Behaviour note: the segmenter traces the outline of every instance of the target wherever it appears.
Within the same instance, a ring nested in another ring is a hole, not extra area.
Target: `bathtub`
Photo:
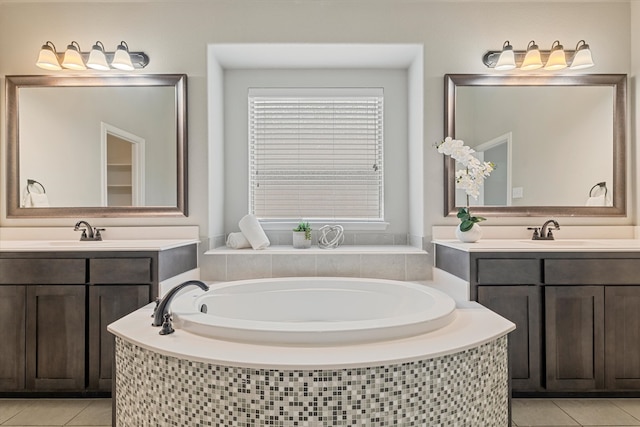
[[[451,323],[455,317],[455,303],[453,299],[441,291],[419,284],[389,280],[346,278],[326,278],[310,277],[249,280],[223,283],[211,286],[207,293],[197,289],[179,296],[171,303],[175,326],[191,333],[218,339],[261,344],[319,346],[361,343],[405,338],[436,330]]]
[[[341,278],[289,278],[215,283],[207,293],[198,289],[178,295],[171,304],[176,333],[159,336],[159,328],[151,326],[152,303],[110,324],[107,329],[115,335],[115,421],[117,426],[213,425],[229,427],[356,425],[371,427],[445,425],[503,427],[509,424],[509,384],[506,334],[516,326],[476,303],[454,305],[445,294],[424,285],[384,280]]]

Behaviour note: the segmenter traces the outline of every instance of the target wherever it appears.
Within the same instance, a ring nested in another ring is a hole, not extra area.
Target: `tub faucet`
[[[75,223],[74,231],[82,230],[82,234],[80,240],[81,241],[102,241],[101,231],[104,231],[104,228],[95,228],[90,225],[87,221],[82,220]]]
[[[165,295],[157,306],[154,313],[154,320],[151,326],[163,326],[163,331],[172,331],[170,332],[166,332],[162,335],[173,332],[172,328],[170,328],[170,324],[165,327],[163,323],[170,322],[169,307],[172,300],[180,290],[188,286],[193,285],[200,287],[203,291],[208,291],[209,287],[204,283],[198,280],[190,280],[174,287]]]
[[[528,229],[533,231],[532,240],[554,240],[554,238],[551,227],[549,226],[553,226],[553,230],[559,230],[560,228],[559,224],[556,220],[550,219],[544,223],[540,229],[536,227],[529,227]]]

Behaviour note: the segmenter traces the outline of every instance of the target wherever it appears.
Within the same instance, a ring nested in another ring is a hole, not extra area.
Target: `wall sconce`
[[[63,58],[62,67],[65,68],[75,70],[86,70],[87,68],[81,55],[80,50],[80,46],[76,41],[72,41],[67,47]]]
[[[495,65],[495,69],[501,71],[510,70],[516,68],[515,58],[513,48],[510,44],[508,40],[503,44],[503,49],[499,56],[497,63]]]
[[[98,70],[105,71],[110,69],[105,53],[104,46],[101,41],[96,41],[92,48],[86,65],[90,68]]]
[[[543,65],[539,48],[537,44],[533,40],[529,42],[523,62],[520,69],[527,71],[542,68]]]
[[[571,66],[572,69],[581,69],[588,68],[594,65],[589,45],[583,40],[581,40],[576,44],[575,54],[572,61]]]
[[[520,50],[514,50],[508,41],[504,42],[502,51],[489,51],[485,53],[482,60],[486,67],[498,70],[508,70],[516,68],[527,71],[538,69],[544,66],[544,70],[552,71],[563,69],[567,67],[574,70],[588,68],[594,65],[589,45],[584,40],[580,40],[577,44],[575,50],[565,50],[558,40],[554,41],[550,50],[545,51],[541,51],[533,40],[529,42],[526,51]],[[508,61],[513,56],[513,63]],[[570,58],[569,62],[566,58]]]
[[[546,63],[543,69],[553,71],[563,69],[567,67],[566,56],[565,52],[563,47],[557,39],[552,45],[550,54]]]
[[[129,52],[128,45],[122,40],[120,44],[117,48],[113,60],[111,64],[113,67],[121,70],[130,71],[134,69]]]
[[[67,50],[63,53],[57,53],[54,43],[47,41],[41,48],[36,65],[40,68],[48,70],[61,70],[64,68],[76,70],[85,70],[88,68],[105,71],[114,68],[129,71],[146,67],[149,62],[149,57],[143,52],[130,52],[127,44],[123,40],[118,46],[115,52],[105,52],[104,45],[98,40],[93,46],[91,52],[82,52],[78,43],[74,40],[67,46]]]

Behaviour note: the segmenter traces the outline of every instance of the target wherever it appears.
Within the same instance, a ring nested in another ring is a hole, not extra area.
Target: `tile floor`
[[[640,399],[513,399],[512,404],[512,415],[513,425],[519,427],[536,426],[554,427],[559,426],[614,426],[618,427],[625,426],[640,426]]]
[[[588,426],[593,427],[613,426],[617,427],[628,426],[640,426],[640,399],[513,399],[513,427],[537,426],[542,427]],[[80,427],[111,426],[111,399],[0,399],[0,426],[24,427],[29,426],[51,427],[70,426]]]
[[[29,426],[53,427],[68,426],[82,427],[111,426],[111,399],[0,399],[0,426],[18,426],[22,427]]]

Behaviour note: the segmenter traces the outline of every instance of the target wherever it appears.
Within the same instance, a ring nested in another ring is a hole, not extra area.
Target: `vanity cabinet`
[[[26,287],[26,364],[25,389],[38,391],[59,390],[75,390],[84,388],[85,366],[85,286],[75,285],[35,285]]]
[[[604,286],[545,286],[546,386],[549,391],[578,390],[595,390],[604,388],[605,367],[604,351],[605,347],[604,332],[604,315],[605,309]]]
[[[625,286],[605,286],[605,335],[606,339],[605,352],[605,382],[607,388],[621,390],[640,390],[640,286]]]
[[[24,252],[0,252],[0,320],[5,328],[0,354],[0,392],[12,394],[61,392],[85,395],[110,392],[114,354],[114,338],[106,329],[107,325],[148,303],[158,296],[160,282],[197,267],[197,246],[193,244],[164,251]]]
[[[509,335],[509,353],[513,392],[530,394],[557,393],[619,393],[627,391],[640,392],[640,252],[567,252],[561,251],[543,252],[469,252],[437,244],[435,266],[469,282],[470,297],[515,323],[517,329]]]
[[[114,359],[115,343],[115,337],[106,330],[107,325],[145,305],[148,301],[148,285],[98,285],[89,287],[88,306],[89,363],[88,386],[90,390],[107,391],[111,390],[112,371]]]
[[[540,390],[541,355],[540,288],[533,286],[478,286],[478,302],[516,324],[516,329],[509,334],[508,343],[510,370],[512,381],[512,389],[517,390]]]
[[[25,309],[26,299],[26,288],[23,286],[0,286],[0,325],[4,325],[2,344],[0,348],[0,390],[19,390],[24,388],[25,376],[25,339],[26,313]]]

